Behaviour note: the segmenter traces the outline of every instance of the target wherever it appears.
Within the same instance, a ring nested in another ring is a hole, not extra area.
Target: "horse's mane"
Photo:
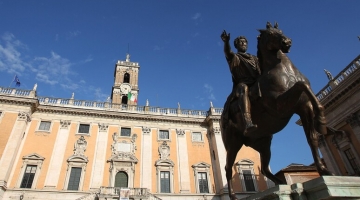
[[[262,73],[263,71],[262,62],[263,58],[262,54],[260,50],[260,41],[261,43],[263,33],[259,33],[261,34],[257,36],[257,52],[258,64],[261,71]]]
[[[269,21],[268,23],[267,21],[266,28],[267,29],[258,29],[258,30],[260,33],[261,34],[257,36],[257,54],[258,62],[261,72],[265,71],[264,70],[262,65],[263,61],[263,56],[260,50],[264,46],[260,46],[267,43],[267,35],[274,32],[278,32],[282,33],[283,32],[279,29],[278,28],[278,24],[276,21],[274,26],[273,28]]]

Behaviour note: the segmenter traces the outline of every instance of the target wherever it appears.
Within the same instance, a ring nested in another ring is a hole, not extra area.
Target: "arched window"
[[[123,104],[127,104],[128,103],[128,99],[127,95],[123,96],[122,95],[122,99],[121,103]]]
[[[117,173],[115,177],[115,182],[114,186],[117,187],[128,187],[128,176],[125,172],[121,171]]]
[[[125,73],[124,76],[123,83],[130,83],[130,74],[129,73]]]

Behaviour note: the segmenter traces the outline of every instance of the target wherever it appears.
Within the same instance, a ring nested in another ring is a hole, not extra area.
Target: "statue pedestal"
[[[274,187],[250,196],[243,199],[250,200],[260,199],[275,200],[307,200],[330,199],[360,199],[360,177],[338,176],[324,176],[302,183],[297,183],[290,185],[279,185]]]

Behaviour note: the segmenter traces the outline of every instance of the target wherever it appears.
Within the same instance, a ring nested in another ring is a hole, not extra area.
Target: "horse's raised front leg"
[[[226,164],[225,168],[228,187],[229,196],[231,200],[238,200],[233,189],[232,176],[232,167],[235,161],[236,157],[236,156],[242,145],[243,144],[238,144],[241,142],[239,141],[233,141],[228,145],[231,147],[228,147],[226,157]]]
[[[310,147],[317,170],[320,175],[334,175],[333,173],[328,170],[322,162],[319,154],[318,147],[318,143],[319,137],[318,139],[318,134],[315,129],[314,124],[315,122],[313,116],[312,108],[309,101],[309,103],[305,105],[301,108],[301,109],[299,113],[308,143]]]
[[[269,165],[271,157],[271,146],[272,136],[269,137],[263,138],[261,140],[257,141],[256,145],[252,146],[252,147],[260,153],[261,165],[261,173],[265,176],[271,180],[277,185],[282,184],[287,184],[285,183],[274,175],[273,174],[270,170],[269,167]]]

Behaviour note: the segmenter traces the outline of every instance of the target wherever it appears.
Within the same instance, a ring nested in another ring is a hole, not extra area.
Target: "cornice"
[[[106,110],[99,110],[80,108],[63,107],[47,105],[40,105],[36,108],[36,112],[43,113],[50,113],[66,115],[76,116],[98,117],[112,119],[141,121],[164,122],[172,123],[187,124],[196,124],[201,125],[205,119],[205,117],[197,117],[195,118],[189,117],[161,115],[137,113],[125,112]]]
[[[30,106],[32,111],[33,113],[39,105],[39,102],[37,98],[28,98],[15,96],[1,95],[0,96],[0,103],[5,104],[15,105],[24,106]]]

